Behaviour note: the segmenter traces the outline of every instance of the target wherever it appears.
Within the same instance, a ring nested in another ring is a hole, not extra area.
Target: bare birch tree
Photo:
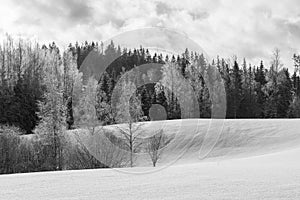
[[[137,123],[142,120],[143,114],[141,104],[141,100],[136,91],[136,86],[134,81],[134,77],[129,77],[131,75],[125,74],[119,82],[115,91],[119,91],[118,92],[120,96],[117,96],[115,92],[113,95],[113,100],[115,104],[116,111],[115,109],[115,118],[118,123],[123,123],[123,125],[118,125],[117,127],[124,139],[127,147],[130,153],[130,166],[133,167],[134,159],[134,153],[137,153],[141,145],[140,134],[141,136],[141,129],[142,123]]]
[[[66,107],[64,103],[63,90],[64,92],[63,77],[63,67],[60,59],[59,54],[49,51],[45,51],[45,63],[43,72],[42,76],[43,86],[45,89],[43,100],[39,102],[39,110],[38,115],[41,120],[36,130],[40,134],[44,136],[52,148],[51,154],[53,159],[53,165],[54,169],[58,170],[62,170],[62,165],[63,157],[62,159],[63,143],[63,134],[66,128]]]
[[[87,128],[90,132],[90,133],[94,134],[95,130],[95,128],[99,125],[101,125],[97,117],[96,111],[97,95],[97,81],[92,77],[90,77],[86,85],[82,87],[82,91],[80,95],[78,105],[76,105],[74,109],[75,119],[75,123],[79,126],[85,128]]]
[[[163,132],[163,130],[159,130],[157,133],[149,138],[148,139],[146,149],[151,159],[154,168],[156,165],[159,159],[161,159],[161,158],[163,151],[163,147],[164,147],[172,140],[166,136]]]

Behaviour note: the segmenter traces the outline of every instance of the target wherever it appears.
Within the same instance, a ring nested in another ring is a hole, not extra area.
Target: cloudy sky
[[[6,33],[34,38],[44,43],[55,41],[63,48],[76,41],[106,40],[123,32],[146,27],[167,27],[185,34],[200,45],[211,58],[217,55],[227,58],[237,55],[241,60],[244,56],[254,64],[258,64],[260,59],[264,59],[268,65],[271,54],[275,47],[280,48],[283,61],[288,68],[292,66],[292,55],[300,51],[300,4],[299,0],[212,0],[166,0],[162,1],[156,0],[51,0],[0,0],[0,34],[2,35]]]

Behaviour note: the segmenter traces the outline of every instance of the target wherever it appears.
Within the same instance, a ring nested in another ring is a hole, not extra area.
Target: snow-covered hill
[[[241,158],[267,154],[300,147],[300,119],[268,119],[264,120],[258,119],[237,119],[226,120],[194,119],[188,119],[186,120],[176,120],[152,122],[147,123],[142,127],[147,136],[154,133],[156,130],[163,129],[165,134],[175,136],[171,143],[165,148],[162,159],[159,161],[158,166],[182,164],[221,160],[235,158]],[[138,155],[137,166],[152,166],[147,154],[144,155]]]
[[[201,120],[191,119],[149,123],[144,128],[149,130],[158,129],[161,125],[167,134],[173,134],[181,127],[173,143],[166,149],[158,166],[164,166],[172,162],[170,166],[151,173],[134,174],[138,172],[146,172],[153,169],[150,165],[150,161],[142,155],[138,162],[139,167],[123,170],[123,172],[113,169],[108,169],[73,171],[54,172],[8,175],[0,176],[0,199],[115,199],[252,199],[300,199],[300,120],[228,120],[224,122],[223,130],[212,150],[210,148],[216,139],[214,135],[204,137],[209,126],[209,120]],[[211,129],[217,133],[219,128]],[[199,159],[199,151],[202,147],[200,154],[202,159]],[[204,159],[202,155],[207,155]],[[174,157],[176,162],[173,162]]]

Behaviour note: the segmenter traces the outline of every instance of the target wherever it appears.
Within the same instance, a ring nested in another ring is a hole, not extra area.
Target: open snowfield
[[[212,135],[205,137],[206,131],[209,126],[209,120],[199,120],[194,119],[179,121],[154,122],[144,126],[145,130],[157,128],[162,126],[167,134],[172,134],[179,130],[174,140],[164,152],[162,160],[158,163],[158,167],[167,166],[152,173],[145,173],[152,170],[151,163],[146,157],[141,156],[137,161],[138,168],[126,169],[121,172],[115,169],[108,169],[73,171],[7,175],[0,176],[0,199],[28,199],[32,200],[49,199],[159,199],[284,199],[300,199],[300,120],[226,120],[222,129],[222,134],[216,138]],[[209,133],[218,135],[218,128],[214,129]],[[212,150],[210,144],[214,144]],[[201,145],[203,149],[199,152]],[[216,124],[223,125],[217,122]]]

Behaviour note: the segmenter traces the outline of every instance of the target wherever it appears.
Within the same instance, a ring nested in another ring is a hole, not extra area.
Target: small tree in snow
[[[154,168],[156,165],[156,164],[161,157],[163,152],[163,150],[162,148],[166,146],[170,141],[170,140],[163,132],[163,130],[160,130],[159,132],[149,138],[148,139],[146,149],[147,147],[147,151],[151,159]]]

